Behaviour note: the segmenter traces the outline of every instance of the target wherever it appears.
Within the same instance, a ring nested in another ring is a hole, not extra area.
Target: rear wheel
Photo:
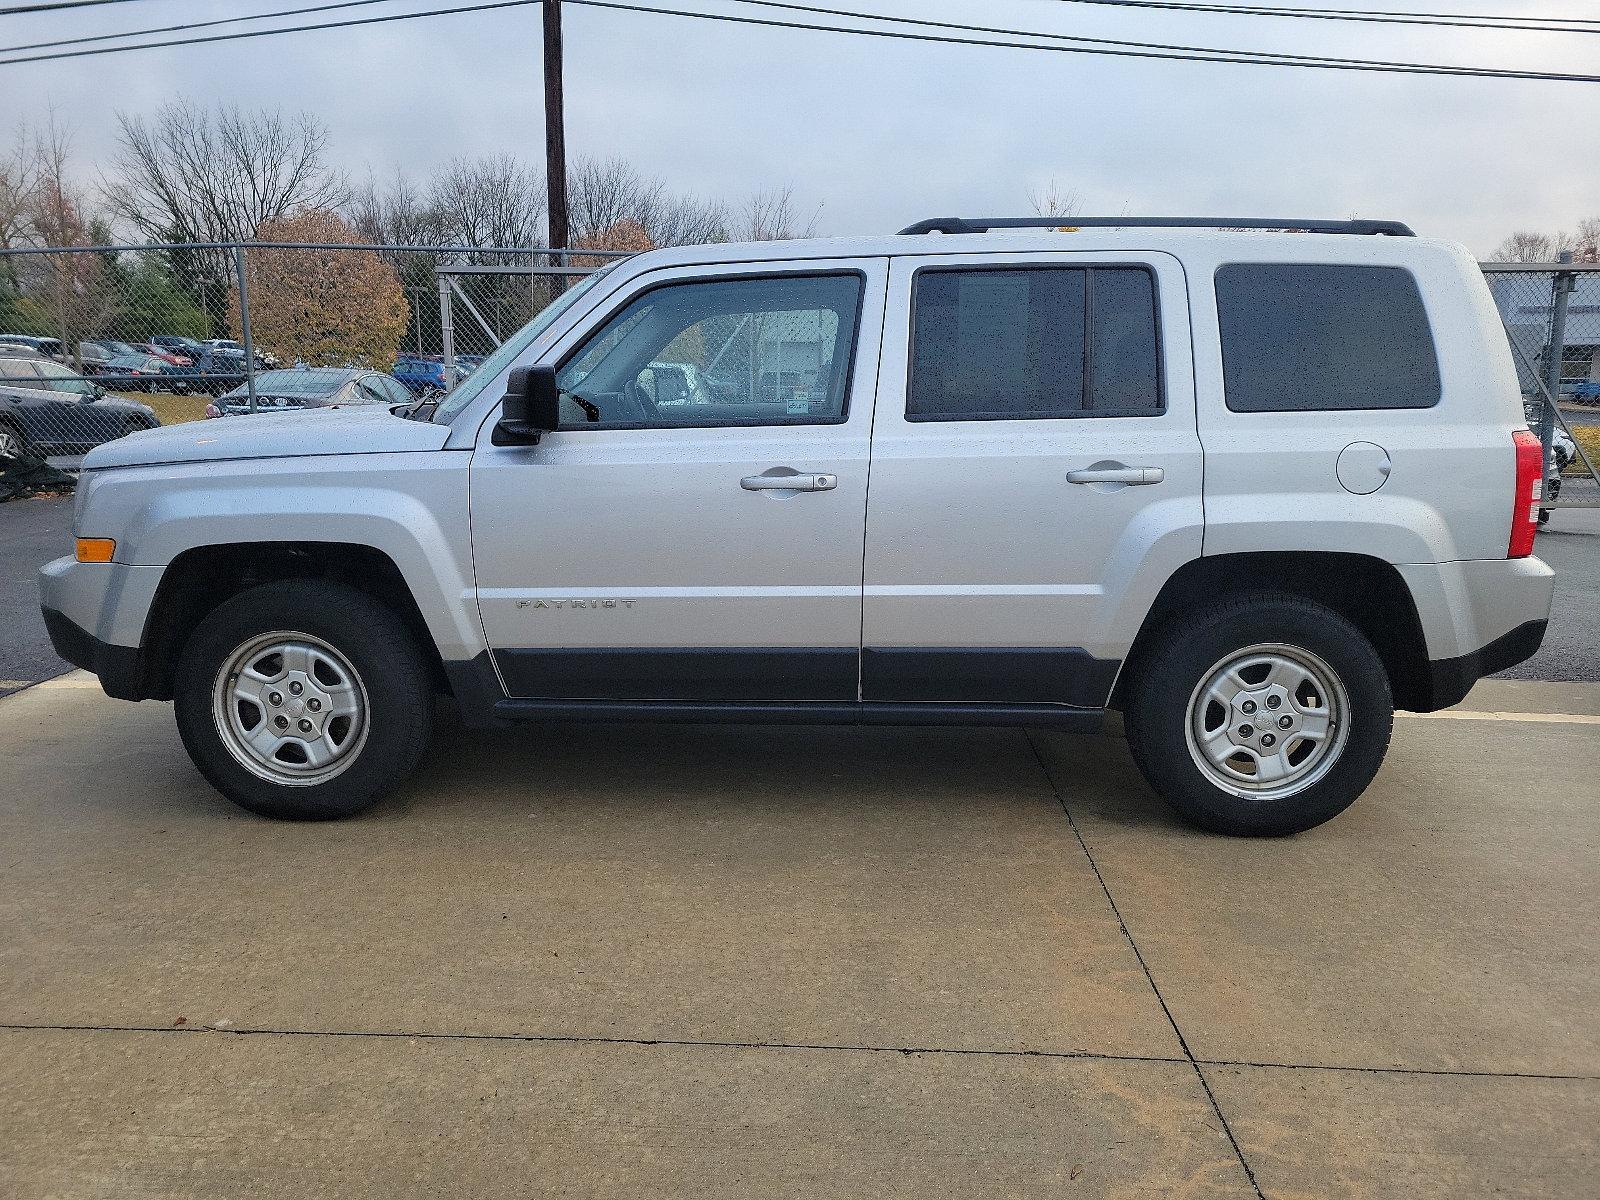
[[[1363,792],[1381,765],[1392,730],[1393,702],[1384,665],[1363,634],[1335,611],[1296,596],[1261,594],[1242,598],[1181,618],[1165,627],[1142,652],[1125,715],[1136,763],[1154,788],[1184,817],[1205,829],[1234,835],[1283,835],[1310,829],[1343,811]]]
[[[327,819],[348,816],[366,809],[403,780],[419,762],[431,731],[432,699],[427,667],[404,624],[387,607],[347,585],[300,579],[263,585],[232,598],[202,620],[181,653],[175,684],[176,717],[182,739],[197,767],[221,793],[248,810],[279,819]]]
[[[0,458],[19,459],[24,457],[27,449],[24,437],[16,427],[6,422],[0,422]]]

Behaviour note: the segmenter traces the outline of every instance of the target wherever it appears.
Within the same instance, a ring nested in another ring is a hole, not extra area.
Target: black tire
[[[1133,760],[1152,786],[1186,820],[1206,830],[1236,836],[1281,836],[1309,830],[1341,813],[1360,796],[1380,768],[1392,733],[1393,699],[1385,666],[1366,637],[1340,614],[1318,603],[1288,594],[1254,592],[1178,618],[1156,631],[1133,665],[1124,714]],[[1267,799],[1253,794],[1247,786],[1228,789],[1196,760],[1204,755],[1190,744],[1190,706],[1201,686],[1229,656],[1255,646],[1276,644],[1321,660],[1344,691],[1343,743],[1332,737],[1327,762],[1293,793]]]
[[[26,435],[20,427],[11,421],[5,420],[0,422],[0,441],[5,443],[7,447],[17,452],[13,455],[0,450],[0,456],[19,460],[30,456],[31,450]]]
[[[318,580],[292,580],[257,586],[226,601],[202,620],[181,650],[175,677],[175,712],[181,739],[198,769],[217,790],[243,808],[266,817],[300,820],[325,820],[350,816],[369,808],[413,772],[427,746],[432,727],[433,701],[429,668],[405,625],[386,605],[347,585]],[[235,652],[251,639],[277,630],[300,632],[325,643],[349,661],[365,687],[366,735],[340,773],[317,783],[280,783],[264,778],[243,764],[226,745],[213,710],[213,686]]]

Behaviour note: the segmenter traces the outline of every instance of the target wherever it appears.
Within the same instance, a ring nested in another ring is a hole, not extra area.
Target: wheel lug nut
[[[1238,733],[1240,737],[1248,739],[1254,735],[1254,727],[1248,724],[1240,725]]]
[[[1270,733],[1264,733],[1260,739],[1263,746],[1268,747],[1272,746],[1276,740],[1275,736]]]
[[[313,730],[313,725],[311,721],[307,719],[301,719],[298,723],[298,727],[302,732],[309,733]]]
[[[297,681],[289,683],[289,689],[292,694],[297,696],[301,694],[303,690],[303,685]]]
[[[268,695],[269,703],[274,706],[280,706],[283,702],[283,698],[281,692],[273,691]]]
[[[286,729],[289,723],[287,718],[281,715],[275,718],[275,724],[280,729]]]
[[[1278,718],[1278,724],[1279,728],[1286,730],[1290,728],[1292,724],[1292,718],[1286,714]]]
[[[321,710],[322,704],[320,700],[316,698],[312,698],[307,701],[307,706],[310,711],[316,712]]]
[[[1257,705],[1255,701],[1246,699],[1241,706],[1241,710],[1248,715],[1257,712]]]
[[[1281,697],[1275,695],[1271,695],[1266,700],[1267,706],[1272,709],[1277,709],[1281,704]]]

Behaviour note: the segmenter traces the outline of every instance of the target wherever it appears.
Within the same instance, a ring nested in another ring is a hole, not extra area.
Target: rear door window
[[[1441,384],[1437,357],[1425,307],[1413,276],[1402,267],[1289,263],[1235,263],[1218,268],[1215,281],[1227,408],[1237,412],[1327,411],[1430,408],[1440,400]]]
[[[965,421],[1156,415],[1162,411],[1154,279],[1146,268],[1049,267],[927,269],[917,272],[914,294],[913,336],[906,416],[908,421]]]

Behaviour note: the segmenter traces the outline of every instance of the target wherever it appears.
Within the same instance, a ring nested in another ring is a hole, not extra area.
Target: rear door
[[[1200,553],[1202,458],[1196,427],[1187,299],[1181,264],[1163,253],[910,256],[893,260],[875,423],[864,581],[862,695],[867,701],[1102,705],[1144,613],[1170,571]]]
[[[500,678],[510,696],[551,700],[853,702],[858,693],[862,558],[873,391],[884,301],[886,259],[668,269],[647,275],[599,321],[575,332],[551,352],[563,393],[563,426],[534,446],[494,446],[489,422],[480,434],[471,469],[471,512],[479,610]]]

